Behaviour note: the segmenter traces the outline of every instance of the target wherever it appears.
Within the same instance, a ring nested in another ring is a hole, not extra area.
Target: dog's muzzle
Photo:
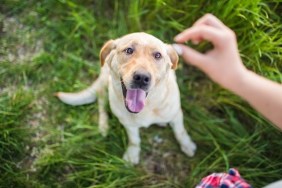
[[[137,75],[137,77],[136,74],[133,77],[133,82],[132,80],[131,88],[126,88],[126,87],[122,78],[123,77],[120,77],[121,85],[124,98],[125,106],[128,111],[132,113],[139,113],[143,109],[145,105],[145,101],[148,93],[146,91],[150,83],[150,78],[146,76]]]

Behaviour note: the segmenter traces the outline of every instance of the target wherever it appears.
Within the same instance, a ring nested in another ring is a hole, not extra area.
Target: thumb
[[[201,69],[202,67],[200,66],[204,65],[207,60],[207,56],[206,58],[205,55],[185,45],[179,44],[174,44],[172,45],[179,55],[182,56],[186,63],[188,63],[197,67]]]

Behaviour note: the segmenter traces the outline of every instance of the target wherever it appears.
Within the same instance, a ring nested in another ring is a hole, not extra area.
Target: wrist
[[[231,83],[226,88],[231,91],[240,96],[242,95],[242,93],[246,88],[250,84],[251,84],[250,82],[253,72],[249,70],[244,67],[240,72],[233,76],[229,83]]]

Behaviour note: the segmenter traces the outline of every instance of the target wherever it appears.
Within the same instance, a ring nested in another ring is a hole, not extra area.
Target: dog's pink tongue
[[[146,92],[144,90],[140,89],[128,89],[126,95],[126,103],[127,107],[131,112],[138,113],[142,110],[145,104]]]

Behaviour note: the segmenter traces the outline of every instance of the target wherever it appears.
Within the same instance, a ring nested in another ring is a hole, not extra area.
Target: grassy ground
[[[126,132],[114,116],[110,113],[110,133],[105,139],[99,134],[97,126],[97,105],[93,104],[79,107],[70,107],[59,102],[52,94],[57,91],[76,91],[86,87],[98,76],[100,67],[98,58],[99,50],[105,41],[134,31],[143,31],[153,34],[168,43],[172,43],[173,36],[191,24],[198,18],[208,12],[215,14],[237,33],[240,52],[246,66],[259,74],[281,83],[282,79],[282,43],[281,2],[275,0],[266,2],[261,0],[243,1],[216,1],[194,0],[181,1],[167,0],[105,1],[31,0],[1,0],[0,7],[0,149],[0,187],[193,187],[205,176],[213,172],[223,172],[232,167],[238,168],[242,176],[255,187],[261,187],[271,182],[282,178],[282,133],[240,99],[212,82],[202,73],[196,69],[181,63],[177,72],[185,118],[186,128],[199,147],[195,157],[187,158],[180,150],[170,128],[160,128],[155,126],[141,130],[142,142],[141,164],[134,167],[128,165],[121,158],[127,144]],[[199,50],[204,50],[205,46],[200,46]]]

